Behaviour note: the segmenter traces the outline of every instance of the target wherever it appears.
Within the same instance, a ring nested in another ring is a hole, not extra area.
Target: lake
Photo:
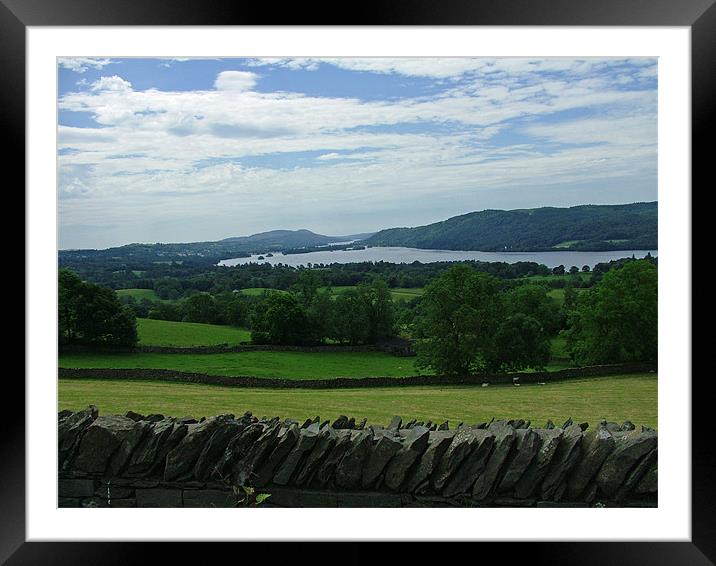
[[[372,247],[359,250],[350,250],[318,251],[307,253],[285,255],[279,252],[274,253],[273,257],[265,257],[259,261],[259,254],[249,257],[220,260],[218,266],[232,266],[256,263],[282,264],[295,267],[320,264],[370,262],[410,263],[417,261],[424,263],[462,261],[469,260],[512,263],[527,261],[543,264],[550,268],[562,265],[567,269],[574,265],[580,268],[585,265],[592,267],[598,263],[633,256],[643,258],[648,252],[656,258],[657,250],[634,250],[593,252],[583,251],[510,252],[496,252],[433,250],[397,247]]]

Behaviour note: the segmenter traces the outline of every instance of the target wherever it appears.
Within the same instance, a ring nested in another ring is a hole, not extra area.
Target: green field
[[[222,344],[237,345],[241,342],[249,342],[251,338],[250,331],[242,328],[228,326],[183,322],[177,322],[138,318],[137,325],[140,345],[149,346],[175,346],[179,347],[200,346],[210,346]]]
[[[153,289],[146,289],[130,288],[128,289],[120,289],[116,291],[117,295],[121,298],[122,297],[131,297],[138,301],[145,299],[153,301],[161,301],[160,297],[156,293]]]
[[[603,419],[621,423],[628,419],[637,424],[657,428],[657,374],[645,374],[575,380],[542,385],[471,387],[466,386],[297,390],[258,389],[175,383],[111,380],[59,380],[59,410],[78,410],[95,403],[101,414],[117,414],[132,410],[145,414],[158,413],[174,416],[192,415],[196,418],[230,412],[238,415],[248,410],[259,416],[277,416],[301,420],[318,415],[323,419],[334,419],[343,414],[360,418],[366,417],[370,423],[386,424],[394,414],[401,415],[405,421],[413,418],[438,422],[449,421],[452,428],[462,421],[470,424],[495,419],[528,418],[535,427],[543,426],[549,418],[559,425],[570,416],[577,422],[587,422],[594,426]]]
[[[258,351],[214,354],[175,354],[153,353],[99,354],[69,354],[59,356],[59,366],[66,368],[85,368],[168,369],[225,376],[279,377],[289,379],[317,379],[337,377],[399,377],[417,374],[413,366],[415,358],[407,357],[397,357],[381,352],[286,352]]]

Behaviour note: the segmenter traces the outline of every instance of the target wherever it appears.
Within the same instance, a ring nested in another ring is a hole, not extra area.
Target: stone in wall
[[[514,443],[514,447],[511,451],[503,467],[502,477],[497,480],[497,493],[504,494],[511,492],[527,470],[536,456],[541,444],[541,437],[536,433],[534,429],[521,429],[516,432],[516,438]]]
[[[600,428],[586,433],[583,440],[583,449],[580,458],[575,467],[569,476],[567,494],[570,499],[574,500],[580,497],[589,483],[590,483],[608,456],[614,448],[615,442],[613,435],[605,428]]]
[[[477,479],[481,476],[485,469],[494,444],[495,438],[494,434],[490,431],[484,429],[470,430],[473,440],[471,443],[471,451],[465,458],[461,464],[454,472],[441,493],[445,497],[453,497],[460,494],[467,494],[472,492],[473,486]]]
[[[335,471],[338,465],[347,452],[352,446],[350,431],[342,430],[338,432],[336,443],[319,466],[314,477],[313,483],[321,487],[325,487],[332,481],[335,476]]]
[[[556,496],[559,489],[566,489],[562,485],[568,473],[576,463],[580,454],[583,433],[580,425],[570,425],[565,429],[549,468],[548,472],[541,485],[541,498],[545,500],[560,499],[562,495]]]
[[[430,478],[445,452],[452,442],[455,435],[455,431],[445,431],[434,435],[430,435],[430,441],[427,448],[421,457],[419,462],[408,479],[405,484],[405,491],[412,493],[420,493],[426,489]]]
[[[84,432],[79,448],[79,452],[74,464],[74,468],[81,471],[104,474],[107,470],[111,475],[117,475],[124,467],[133,451],[139,443],[149,427],[145,422],[138,422],[123,416],[112,415],[108,416],[99,416]]]
[[[402,419],[395,416],[386,428],[374,425],[362,430],[351,429],[355,422],[345,416],[333,422],[338,428],[316,417],[303,429],[294,421],[245,414],[237,420],[232,414],[206,418],[129,415],[98,417],[96,408],[74,413],[62,412],[58,417],[65,457],[60,494],[63,506],[201,506],[204,501],[219,506],[235,504],[237,500],[221,495],[241,486],[273,490],[317,490],[326,497],[315,497],[316,502],[378,506],[411,505],[586,505],[604,501],[616,506],[640,501],[653,506],[657,493],[657,433],[643,426],[639,431],[628,421],[617,430],[605,423],[588,431],[588,425],[565,422],[566,428],[532,429],[525,419],[502,420],[468,425],[462,423],[454,430],[433,430],[415,421],[401,427]]]
[[[488,461],[484,471],[477,479],[473,487],[472,494],[473,498],[480,500],[485,499],[491,491],[499,473],[506,461],[517,435],[515,429],[502,421],[495,421],[487,428],[494,436],[494,449]]]
[[[657,436],[655,432],[643,432],[631,431],[616,438],[614,451],[608,456],[597,474],[596,481],[602,493],[609,497],[614,496],[624,481],[628,473],[637,463],[643,457],[656,447],[657,441]]]
[[[224,453],[230,441],[244,430],[248,424],[244,422],[234,421],[229,421],[223,426],[218,428],[213,434],[202,450],[194,466],[193,475],[198,480],[204,481],[210,478],[216,464],[220,459]]]
[[[402,443],[399,437],[382,436],[372,449],[363,470],[361,480],[361,485],[362,489],[368,489],[376,486],[378,480],[388,463],[397,453],[402,448]],[[397,431],[397,428],[391,429]]]
[[[273,483],[280,485],[287,485],[306,453],[310,451],[315,445],[318,440],[318,435],[320,430],[318,422],[314,422],[306,428],[301,430],[298,441],[278,469],[273,478]]]
[[[266,460],[257,472],[257,476],[254,485],[259,487],[268,484],[273,479],[274,471],[283,461],[297,443],[300,435],[299,430],[298,423],[293,423],[279,432],[278,440],[276,445],[268,456]]]
[[[299,486],[308,485],[313,478],[318,468],[326,456],[330,453],[337,441],[338,436],[335,430],[330,427],[326,427],[319,432],[319,437],[313,449],[306,458],[301,468],[297,473],[294,481],[294,485]],[[349,429],[346,425],[345,429]]]
[[[61,470],[70,467],[80,443],[83,433],[94,421],[98,416],[98,410],[96,406],[91,405],[86,409],[64,417],[59,420],[58,429],[58,466]]]
[[[233,418],[233,415],[222,415],[208,419],[202,423],[188,424],[187,432],[178,445],[167,454],[166,464],[163,478],[168,481],[190,476],[199,457],[206,444],[218,428]]]
[[[335,482],[336,486],[346,489],[354,489],[360,486],[362,472],[362,468],[369,456],[373,444],[374,438],[373,430],[360,431],[349,449],[343,457],[336,468],[335,475]]]
[[[422,455],[427,448],[430,434],[426,427],[417,426],[415,427],[411,426],[408,433],[404,439],[401,448],[388,464],[385,473],[385,479],[384,484],[390,489],[394,491],[398,491],[405,481],[406,476],[413,465]]]

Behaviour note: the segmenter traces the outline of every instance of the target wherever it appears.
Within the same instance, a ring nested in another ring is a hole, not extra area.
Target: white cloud
[[[125,92],[133,90],[130,82],[123,79],[116,75],[112,76],[101,76],[98,80],[93,82],[90,87],[92,91],[104,91]]]
[[[252,89],[255,85],[259,77],[254,73],[242,71],[224,71],[219,74],[215,82],[215,87],[217,90],[228,91],[246,91]]]
[[[153,229],[157,235],[143,241],[180,239],[174,227],[191,215],[206,232],[194,239],[228,236],[281,227],[300,227],[313,214],[325,219],[348,211],[372,219],[371,210],[403,211],[407,193],[412,203],[442,211],[450,203],[478,210],[482,193],[498,189],[527,191],[543,185],[561,185],[565,194],[584,182],[600,182],[607,186],[653,183],[656,173],[656,91],[629,86],[639,83],[638,74],[653,73],[654,63],[611,73],[612,81],[599,73],[605,61],[531,60],[486,61],[461,59],[440,68],[434,60],[372,62],[374,72],[438,74],[465,73],[464,80],[452,82],[433,96],[367,101],[349,97],[304,95],[299,93],[252,91],[259,77],[251,72],[225,71],[217,76],[213,89],[186,91],[134,90],[130,82],[119,76],[101,77],[86,90],[64,94],[59,101],[59,109],[90,113],[99,126],[93,129],[60,126],[58,140],[59,154],[61,219],[64,226],[90,226],[107,216],[136,240]],[[317,60],[290,60],[290,64],[309,69]],[[562,112],[576,112],[579,118],[553,120]],[[316,156],[291,161],[292,152]],[[353,60],[353,68],[368,68],[363,60]],[[359,232],[364,228],[355,224],[345,231]],[[535,67],[547,75],[535,80]],[[275,203],[290,203],[285,212]],[[394,125],[409,125],[405,133]]]
[[[70,58],[58,58],[58,64],[62,67],[78,73],[84,73],[89,68],[93,68],[99,70],[113,62],[111,59],[105,58],[74,57]]]

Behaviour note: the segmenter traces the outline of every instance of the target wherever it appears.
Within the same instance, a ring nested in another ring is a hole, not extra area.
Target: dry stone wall
[[[343,416],[332,422],[317,417],[301,423],[288,419],[257,417],[248,412],[238,418],[229,414],[199,419],[136,414],[99,416],[97,408],[92,405],[83,411],[59,413],[59,506],[160,507],[222,507],[239,505],[247,490],[271,494],[264,506],[330,507],[466,506],[653,506],[657,504],[657,432],[648,428],[602,421],[595,427],[569,420],[558,427],[550,421],[541,429],[522,419],[459,425],[451,429],[448,423],[403,422],[399,416],[383,427]]]

